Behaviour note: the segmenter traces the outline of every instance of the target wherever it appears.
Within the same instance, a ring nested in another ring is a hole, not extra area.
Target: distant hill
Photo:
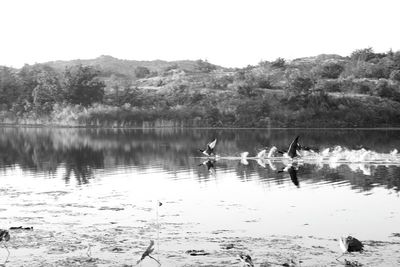
[[[67,67],[79,64],[93,66],[97,68],[102,72],[104,76],[108,76],[112,74],[119,76],[124,76],[128,78],[132,79],[136,78],[135,73],[135,69],[139,67],[143,67],[148,68],[151,72],[155,72],[159,73],[163,71],[168,68],[175,68],[183,70],[189,72],[195,71],[198,66],[198,61],[192,60],[167,61],[161,60],[144,61],[130,60],[125,60],[116,58],[107,55],[103,55],[99,57],[94,59],[79,59],[67,61],[61,61],[61,60],[43,63],[52,67],[57,70],[62,71]],[[211,64],[218,69],[223,69],[222,67]]]

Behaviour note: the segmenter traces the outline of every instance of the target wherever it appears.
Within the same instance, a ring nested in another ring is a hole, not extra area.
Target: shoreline
[[[251,130],[255,129],[260,130],[264,129],[271,130],[328,130],[393,130],[395,131],[400,130],[400,127],[211,127],[196,127],[184,126],[180,127],[176,126],[164,126],[156,127],[158,126],[150,127],[121,127],[99,126],[93,126],[89,125],[85,126],[64,125],[50,124],[18,124],[4,123],[0,123],[0,128],[71,128],[102,129],[186,129],[191,130],[189,129],[220,130]]]

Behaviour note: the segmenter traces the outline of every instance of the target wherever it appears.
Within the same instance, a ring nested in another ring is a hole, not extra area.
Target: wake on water
[[[394,149],[388,153],[381,153],[371,150],[364,149],[364,148],[356,150],[338,146],[331,148],[324,148],[319,152],[302,150],[298,151],[298,157],[292,159],[285,154],[278,154],[278,149],[274,146],[269,149],[270,150],[265,149],[261,151],[255,156],[249,156],[248,152],[241,153],[240,156],[216,156],[215,159],[228,160],[239,160],[244,165],[248,165],[248,160],[256,160],[259,165],[263,167],[269,165],[272,169],[276,169],[273,164],[279,162],[287,165],[298,164],[296,165],[309,164],[321,166],[327,165],[331,168],[336,168],[342,165],[348,165],[352,171],[360,170],[365,174],[369,176],[371,172],[370,167],[379,165],[390,166],[400,166],[400,155],[397,149]]]

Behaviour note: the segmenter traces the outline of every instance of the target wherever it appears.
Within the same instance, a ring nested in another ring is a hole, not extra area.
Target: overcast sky
[[[62,60],[94,58],[103,55],[110,55],[121,59],[154,60],[206,59],[212,63],[228,67],[239,67],[256,64],[261,60],[272,60],[278,57],[290,59],[327,53],[333,53],[346,56],[356,49],[371,47],[378,52],[386,52],[391,48],[395,51],[400,50],[400,0],[394,0],[259,0],[70,0],[0,0],[0,65],[19,67],[26,63],[30,64],[60,59]]]

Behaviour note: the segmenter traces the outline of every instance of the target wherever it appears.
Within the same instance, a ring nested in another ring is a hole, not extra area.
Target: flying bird
[[[212,142],[208,143],[206,148],[205,150],[199,149],[199,151],[203,153],[205,155],[209,157],[215,155],[214,149],[216,145],[217,139],[214,139]]]
[[[291,143],[289,146],[287,153],[288,156],[292,158],[296,157],[297,156],[297,152],[300,147],[300,145],[298,143],[299,136],[297,136]]]

